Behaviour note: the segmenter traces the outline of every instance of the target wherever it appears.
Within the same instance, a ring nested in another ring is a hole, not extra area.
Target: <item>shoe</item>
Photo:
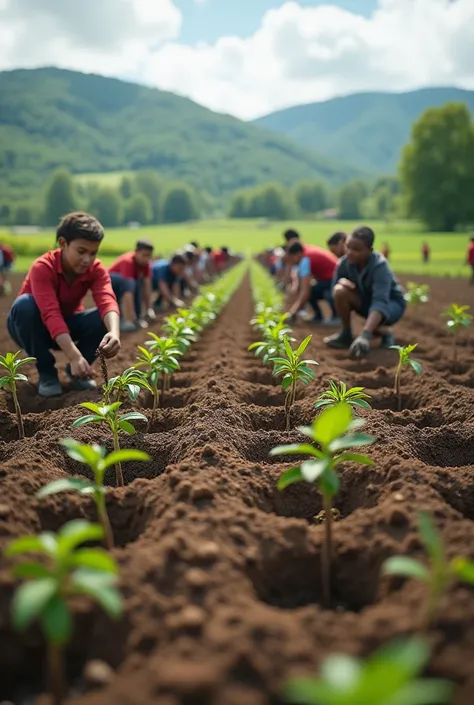
[[[341,325],[341,321],[339,318],[335,317],[336,318],[327,319],[324,321],[324,325],[332,327],[338,327]]]
[[[40,377],[39,382],[38,388],[38,392],[39,396],[46,398],[61,396],[63,392],[62,388],[57,377]]]
[[[338,333],[328,337],[324,338],[324,343],[329,347],[335,349],[349,349],[352,344],[354,340],[352,333],[344,331]]]
[[[149,325],[147,321],[143,319],[139,319],[136,325],[140,329],[146,329],[150,326]]]
[[[322,318],[316,317],[310,318],[307,322],[312,325],[322,325],[324,322]]]
[[[120,331],[123,332],[136,332],[138,328],[136,324],[132,322],[127,321],[123,321],[120,325]]]
[[[390,332],[382,336],[381,341],[381,345],[379,346],[383,349],[388,349],[395,345],[396,343],[395,338],[393,332],[390,331]]]
[[[91,391],[97,389],[97,384],[93,379],[87,378],[80,378],[72,376],[69,364],[66,368],[66,375],[70,378],[71,382],[71,387],[76,391]]]

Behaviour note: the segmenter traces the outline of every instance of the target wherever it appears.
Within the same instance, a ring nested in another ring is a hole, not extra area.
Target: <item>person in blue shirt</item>
[[[381,347],[389,349],[395,342],[391,327],[401,319],[404,314],[406,307],[403,290],[393,274],[385,257],[373,250],[375,235],[369,227],[363,226],[356,229],[350,236],[346,245],[347,253],[339,262],[333,280],[333,297],[336,310],[342,324],[342,331],[323,340],[329,347],[339,349],[349,349],[350,357],[357,359],[370,353],[371,341],[374,335],[381,336]],[[362,334],[354,338],[351,326],[351,315],[353,311],[366,320]]]
[[[170,305],[179,308],[184,307],[184,303],[179,297],[181,286],[181,282],[184,275],[187,263],[185,257],[179,254],[175,254],[170,260],[164,259],[154,260],[151,265],[152,275],[152,290],[158,292],[157,298],[153,305],[155,309],[160,309],[165,301]]]

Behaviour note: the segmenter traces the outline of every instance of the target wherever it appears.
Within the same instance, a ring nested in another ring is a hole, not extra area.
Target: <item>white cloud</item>
[[[250,37],[224,36],[213,44],[186,45],[177,41],[183,17],[171,0],[0,0],[0,68],[53,64],[64,67],[122,76],[185,95],[213,109],[249,118],[296,103],[305,103],[360,90],[403,90],[428,85],[457,85],[474,88],[474,0],[379,0],[377,10],[368,18],[332,5],[304,8],[293,0],[265,13],[258,29]]]

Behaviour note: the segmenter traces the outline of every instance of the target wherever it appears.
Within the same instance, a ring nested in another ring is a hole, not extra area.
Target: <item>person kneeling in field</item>
[[[346,254],[346,246],[347,236],[345,232],[338,231],[333,234],[327,241],[327,245],[329,250],[339,259]]]
[[[157,298],[153,305],[155,309],[161,309],[164,301],[171,306],[179,308],[186,306],[179,297],[181,290],[181,282],[184,275],[187,263],[186,258],[180,254],[175,254],[171,260],[161,259],[154,261],[151,266],[152,272],[152,286],[153,290],[158,292]]]
[[[142,307],[149,319],[155,319],[155,314],[151,304],[151,261],[153,254],[153,245],[147,241],[138,241],[134,251],[121,255],[109,268],[109,272],[113,289],[119,304],[122,319],[121,326],[122,332],[130,332],[142,327],[147,327],[147,323],[142,319]]]
[[[391,326],[401,320],[406,308],[403,290],[393,274],[387,261],[383,255],[373,251],[374,232],[366,226],[355,229],[347,241],[347,254],[339,262],[333,281],[333,297],[336,310],[343,327],[341,332],[323,340],[329,347],[339,349],[349,349],[351,358],[359,358],[368,354],[373,334],[382,336],[381,347],[388,348],[395,344]],[[363,332],[354,339],[351,327],[351,313],[354,311],[366,320]]]
[[[0,296],[11,294],[11,285],[7,278],[8,273],[10,272],[13,266],[15,258],[15,254],[12,248],[7,245],[0,243]]]
[[[58,249],[46,253],[33,263],[7,318],[7,327],[12,340],[30,356],[35,357],[39,376],[39,394],[44,397],[59,396],[63,391],[59,382],[52,349],[61,349],[69,360],[66,370],[74,389],[82,391],[96,388],[91,366],[99,347],[106,358],[113,358],[120,350],[120,326],[119,309],[107,271],[96,256],[105,233],[100,223],[92,216],[81,212],[69,214],[62,219],[57,230]],[[85,311],[81,303],[89,290],[92,294],[97,308]]]
[[[333,312],[329,324],[339,323],[331,296],[331,286],[337,263],[336,256],[316,246],[308,245],[303,245],[297,240],[288,247],[286,258],[290,266],[298,266],[298,274],[300,283],[299,292],[297,299],[288,312],[291,316],[295,316],[309,302],[314,311],[313,323],[323,323],[323,316],[318,302],[325,299]],[[317,283],[311,283],[314,278]]]

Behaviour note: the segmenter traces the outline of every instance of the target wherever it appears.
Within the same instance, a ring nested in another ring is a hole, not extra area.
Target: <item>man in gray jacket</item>
[[[332,283],[332,289],[335,308],[343,326],[340,332],[323,340],[329,347],[339,349],[349,349],[349,353],[352,358],[359,358],[369,354],[372,337],[376,335],[382,338],[381,347],[388,348],[394,344],[394,338],[391,327],[402,318],[406,308],[403,290],[393,274],[387,261],[383,255],[373,251],[375,235],[369,227],[361,226],[353,232],[346,243],[347,253],[339,262]],[[354,338],[351,326],[351,315],[353,311],[366,320],[363,331],[358,337]]]

